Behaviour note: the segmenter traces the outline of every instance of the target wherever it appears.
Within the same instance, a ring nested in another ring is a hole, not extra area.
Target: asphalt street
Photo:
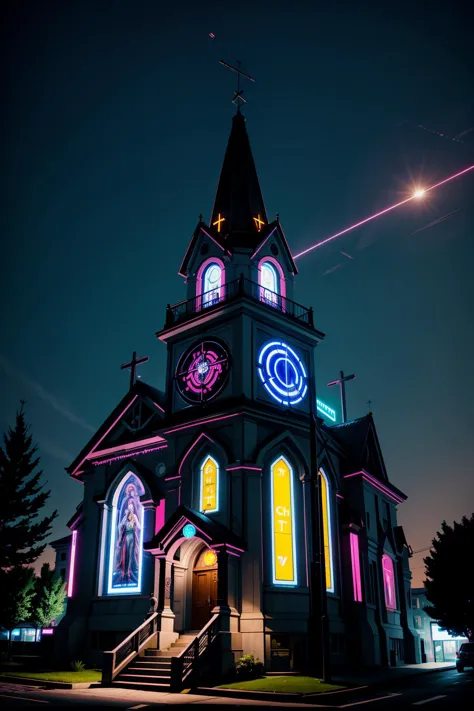
[[[0,704],[2,708],[43,707],[51,706],[72,708],[81,707],[126,709],[136,711],[157,708],[163,709],[175,706],[244,706],[250,709],[264,706],[300,708],[331,708],[348,709],[362,706],[382,711],[412,707],[414,711],[419,707],[437,710],[470,709],[474,702],[474,671],[469,670],[461,674],[451,670],[442,672],[427,673],[387,683],[382,686],[361,687],[353,690],[305,696],[304,703],[286,703],[205,696],[193,694],[166,694],[117,689],[50,690],[33,686],[5,683],[0,683]]]

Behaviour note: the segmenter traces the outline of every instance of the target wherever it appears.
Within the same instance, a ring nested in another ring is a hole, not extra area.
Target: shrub
[[[237,675],[239,679],[252,679],[260,677],[264,675],[264,665],[258,657],[255,657],[254,653],[249,654],[245,654],[241,657],[239,659],[236,666]]]
[[[71,667],[72,671],[77,672],[81,672],[85,670],[85,663],[80,660],[73,660],[75,661],[71,662]]]

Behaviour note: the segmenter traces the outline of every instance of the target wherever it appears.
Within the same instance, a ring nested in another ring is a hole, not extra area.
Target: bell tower
[[[165,326],[156,334],[168,347],[167,391],[169,412],[175,415],[190,408],[211,413],[243,403],[309,413],[309,382],[313,375],[313,350],[323,335],[314,328],[312,309],[303,307],[292,299],[297,269],[278,218],[269,223],[248,136],[245,118],[239,109],[234,116],[209,223],[199,220],[179,270],[187,286],[187,299],[167,309]]]

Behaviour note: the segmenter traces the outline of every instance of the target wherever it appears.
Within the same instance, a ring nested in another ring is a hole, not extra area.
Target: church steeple
[[[229,247],[254,247],[260,240],[259,232],[268,221],[246,127],[246,121],[239,109],[233,118],[232,127],[224,159],[211,218],[211,225],[220,235]]]

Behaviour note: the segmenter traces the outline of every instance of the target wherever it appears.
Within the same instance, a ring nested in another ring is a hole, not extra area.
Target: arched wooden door
[[[193,570],[192,593],[191,626],[193,630],[201,630],[210,619],[212,610],[215,606],[217,601],[217,558],[215,553],[209,549],[204,549],[198,556]]]

